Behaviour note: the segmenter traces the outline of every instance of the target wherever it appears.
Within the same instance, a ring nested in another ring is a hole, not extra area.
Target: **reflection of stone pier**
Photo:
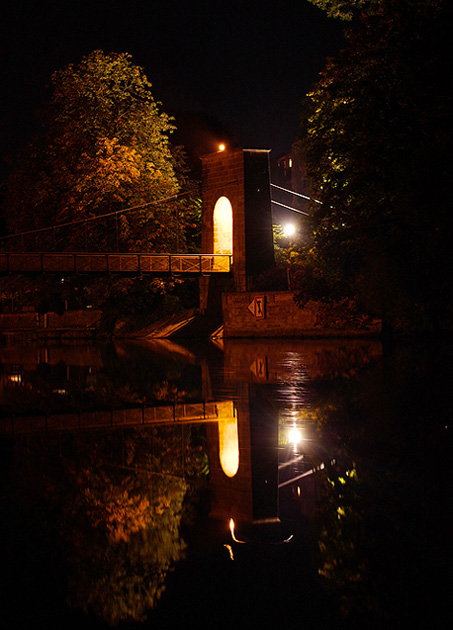
[[[241,399],[235,408],[235,418],[230,419],[235,422],[237,439],[236,445],[238,462],[237,471],[233,474],[228,473],[222,453],[222,421],[207,426],[210,464],[211,517],[227,522],[231,517],[237,522],[248,524],[266,523],[278,520],[278,507],[277,490],[278,486],[277,437],[278,427],[277,416],[273,416],[271,407],[266,399],[254,395],[250,396],[249,387],[245,386],[241,394]]]
[[[219,425],[214,423],[207,426],[210,473],[211,505],[211,517],[221,520],[227,520],[231,517],[249,522],[253,519],[250,444],[249,409],[247,404],[240,403],[234,410],[237,430],[237,444],[238,466],[237,472],[231,477],[227,475],[222,467],[219,436]]]
[[[379,341],[367,340],[313,340],[269,339],[257,341],[253,339],[224,339],[224,363],[226,376],[231,375],[235,382],[250,383],[269,383],[300,382],[326,375],[335,376],[346,375],[352,369],[364,366],[382,355],[382,345]]]
[[[381,344],[370,340],[322,341],[277,340],[224,340],[222,382],[215,382],[215,375],[205,374],[204,381],[207,385],[210,396],[216,397],[216,387],[220,392],[227,390],[234,400],[234,417],[230,419],[236,426],[238,468],[233,475],[229,474],[222,460],[221,424],[214,423],[207,426],[210,469],[211,516],[228,524],[230,517],[239,525],[250,531],[251,526],[279,523],[279,452],[287,446],[279,444],[279,432],[282,428],[284,405],[279,397],[287,385],[303,388],[312,380],[327,375],[334,376],[345,376],[358,367],[367,365],[382,354]],[[315,480],[311,464],[306,463],[292,475],[291,469],[285,468],[285,475],[299,480],[294,487],[299,494],[297,499],[300,512],[307,516],[313,516],[316,495]],[[285,487],[285,496],[292,492],[291,487]]]

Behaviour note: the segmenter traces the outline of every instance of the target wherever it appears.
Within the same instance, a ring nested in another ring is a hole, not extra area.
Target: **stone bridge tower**
[[[233,279],[226,280],[210,277],[203,277],[200,282],[200,307],[203,313],[220,307],[220,294],[224,291],[246,291],[252,289],[254,277],[274,265],[274,255],[270,187],[270,179],[269,150],[236,148],[202,156],[202,253],[228,253],[232,255]]]

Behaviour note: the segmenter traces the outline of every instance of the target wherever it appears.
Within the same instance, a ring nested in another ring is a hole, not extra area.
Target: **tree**
[[[448,2],[384,0],[361,2],[313,0],[334,14],[336,10],[362,9],[348,31],[346,47],[337,58],[328,60],[320,80],[308,96],[304,107],[300,145],[316,197],[324,203],[313,207],[315,226],[315,253],[345,294],[359,297],[364,306],[385,318],[391,326],[440,328],[451,315],[451,305],[446,298],[450,293],[444,276],[450,238],[449,199],[449,157],[452,148],[451,125],[450,75],[445,66],[451,22],[451,8]]]
[[[363,10],[364,7],[370,8],[374,5],[379,4],[381,0],[308,0],[313,4],[324,10],[328,15],[330,17],[338,18],[346,21],[350,21],[357,11]]]
[[[93,51],[77,65],[72,64],[52,75],[53,94],[42,113],[42,133],[32,140],[16,160],[12,171],[4,186],[3,213],[9,234],[22,234],[19,238],[7,239],[7,248],[22,251],[86,251],[191,252],[199,248],[201,207],[198,186],[190,177],[182,148],[171,145],[170,137],[175,128],[172,119],[160,110],[151,93],[151,85],[141,68],[133,64],[130,55]],[[140,306],[149,319],[168,292],[175,294],[170,307],[175,309],[187,306],[179,288],[172,281],[130,280],[114,278],[82,281],[75,277],[61,284],[59,280],[33,280],[41,296],[69,294],[74,308],[95,305],[105,309],[109,328],[114,327],[116,319],[139,315]],[[23,295],[25,286],[22,278],[14,284]],[[141,302],[132,304],[129,295],[140,295]],[[35,306],[33,293],[27,294]]]
[[[386,0],[308,0],[308,1],[325,11],[328,16],[346,21],[350,21],[359,15],[373,15],[381,13],[381,11],[392,4]],[[436,9],[439,4],[438,0],[415,0],[416,9],[424,10],[426,8]]]
[[[186,206],[173,197],[182,191],[179,179],[188,185],[182,154],[171,146],[169,137],[174,129],[173,121],[160,110],[151,93],[151,85],[141,68],[133,64],[129,54],[106,54],[95,50],[76,65],[71,64],[52,75],[53,94],[42,115],[43,133],[31,142],[16,162],[14,170],[6,183],[4,214],[9,234],[39,230],[27,244],[41,249],[80,250],[162,251],[175,248],[175,234],[180,248],[184,247],[186,223],[193,227],[194,217],[186,217]],[[68,224],[66,229],[48,231],[44,228]],[[191,187],[192,198],[196,191]]]

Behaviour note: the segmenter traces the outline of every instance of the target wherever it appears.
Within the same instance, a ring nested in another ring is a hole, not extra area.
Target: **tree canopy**
[[[30,143],[16,161],[14,169],[6,184],[4,215],[9,234],[41,230],[35,238],[41,249],[80,250],[160,251],[175,248],[174,235],[178,232],[178,246],[184,246],[185,229],[194,224],[190,210],[173,196],[190,188],[181,153],[173,148],[169,138],[174,128],[173,120],[160,110],[151,93],[151,84],[140,67],[133,64],[130,55],[94,51],[76,65],[72,64],[52,74],[53,95],[42,113],[42,133]],[[66,224],[67,228],[49,232],[44,228]],[[100,221],[96,218],[109,215]]]
[[[319,81],[307,97],[302,117],[302,131],[299,145],[314,189],[314,196],[324,203],[313,206],[315,228],[313,253],[344,293],[359,297],[366,306],[387,318],[395,326],[404,320],[408,326],[436,326],[451,306],[445,272],[449,249],[449,156],[451,152],[451,73],[446,61],[450,44],[451,8],[447,2],[385,0],[317,2],[327,7],[330,13],[341,7],[363,8],[361,14],[349,28],[346,46],[336,59],[329,59]]]
[[[385,0],[307,0],[311,3],[325,11],[328,16],[346,21],[350,21],[355,17],[361,14],[371,15],[374,14],[380,14],[393,4],[392,0],[389,1]],[[439,4],[438,0],[410,0],[416,10],[423,10],[426,8],[436,9],[442,1]],[[406,1],[402,0],[403,4]]]

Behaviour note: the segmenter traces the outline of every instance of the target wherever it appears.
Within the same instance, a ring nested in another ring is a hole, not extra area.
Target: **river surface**
[[[379,341],[226,340],[217,342],[162,342],[55,345],[1,345],[0,434],[1,453],[2,627],[11,629],[44,625],[47,629],[200,627],[205,628],[267,628],[288,624],[300,628],[402,628],[416,623],[431,629],[448,626],[451,576],[450,460],[452,407],[450,367],[451,345],[403,343],[384,348]]]

